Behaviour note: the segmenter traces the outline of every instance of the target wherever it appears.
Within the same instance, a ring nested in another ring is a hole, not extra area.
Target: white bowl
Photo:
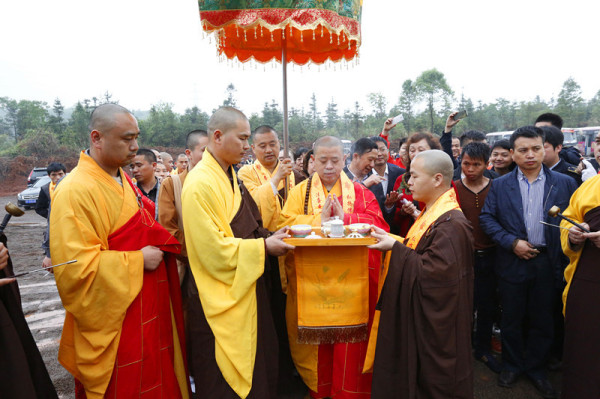
[[[294,225],[290,227],[290,230],[292,234],[296,237],[302,238],[307,236],[312,230],[312,226],[310,225],[300,224],[302,225]]]
[[[369,233],[371,227],[370,224],[364,223],[355,223],[348,226],[351,232],[355,228],[357,232],[362,235],[367,235],[365,234]]]

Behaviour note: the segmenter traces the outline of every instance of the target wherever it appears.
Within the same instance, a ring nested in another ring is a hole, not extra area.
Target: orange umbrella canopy
[[[219,53],[230,59],[237,58],[243,62],[253,59],[264,63],[275,59],[281,63],[282,57],[282,49],[285,44],[287,52],[286,60],[302,65],[310,61],[317,64],[327,61],[352,60],[357,54],[361,41],[360,24],[362,0],[198,0],[203,30],[215,34]]]

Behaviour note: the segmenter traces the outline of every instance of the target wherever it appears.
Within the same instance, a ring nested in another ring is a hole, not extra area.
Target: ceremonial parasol
[[[362,0],[198,0],[202,26],[205,31],[215,35],[218,52],[229,59],[237,58],[241,63],[252,59],[264,63],[274,60],[282,63],[283,79],[283,127],[284,155],[289,153],[288,113],[287,102],[287,62],[293,62],[301,66],[308,63],[321,64],[327,62],[350,61],[356,57],[361,41],[360,24]]]

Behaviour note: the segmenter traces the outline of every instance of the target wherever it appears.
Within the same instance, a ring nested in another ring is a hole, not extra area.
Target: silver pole
[[[288,119],[288,106],[287,83],[287,43],[286,39],[284,35],[284,30],[282,30],[282,61],[283,83],[283,136],[284,158],[287,158],[289,155],[289,142]],[[285,182],[285,199],[287,199],[288,191],[288,183],[289,177],[286,177]]]

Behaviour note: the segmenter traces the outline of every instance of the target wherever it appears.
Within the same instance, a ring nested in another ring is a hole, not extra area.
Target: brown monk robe
[[[379,242],[371,248],[391,250],[391,257],[377,307],[380,313],[377,333],[371,331],[371,337],[376,336],[373,368],[372,397],[378,399],[385,398],[424,399],[473,398],[473,381],[471,339],[474,271],[473,242],[472,227],[461,211],[454,190],[451,186],[453,166],[449,155],[437,150],[428,150],[417,155],[411,164],[411,177],[409,185],[416,200],[425,202],[426,206],[409,231],[402,243],[378,231],[371,233]]]
[[[30,331],[22,311],[20,294],[18,284],[14,282],[0,287],[0,398],[21,399],[42,399],[58,397],[54,388],[34,339]],[[0,271],[0,279],[14,275],[11,261],[9,257],[7,267]],[[6,236],[0,232],[0,241],[6,246]]]
[[[570,263],[565,272],[567,286],[563,295],[565,303],[565,334],[563,358],[563,380],[562,399],[595,399],[600,397],[600,307],[600,270],[599,266],[600,250],[598,242],[594,243],[591,236],[578,245],[572,245],[570,241],[571,232],[561,229],[561,242],[564,253],[569,257]],[[600,231],[600,177],[595,177],[586,181],[573,195],[568,208],[564,211],[564,215],[574,221],[586,223],[594,236]],[[561,227],[579,230],[566,221],[562,221]]]

